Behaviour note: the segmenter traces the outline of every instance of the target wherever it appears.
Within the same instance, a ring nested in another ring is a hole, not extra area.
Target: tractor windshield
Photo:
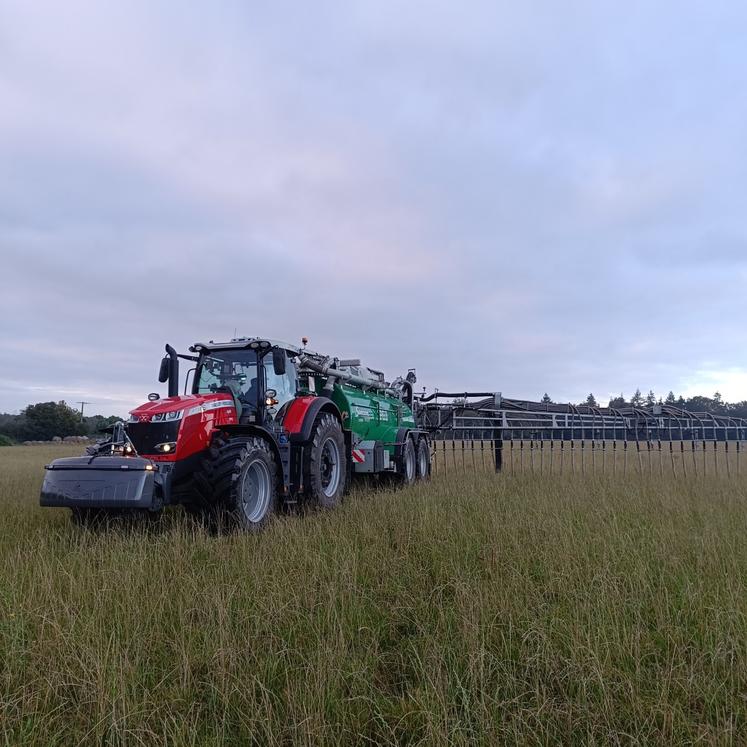
[[[201,354],[197,367],[193,389],[193,394],[205,394],[223,391],[229,392],[242,404],[247,406],[251,409],[256,409],[258,397],[257,358],[254,350],[218,350]]]

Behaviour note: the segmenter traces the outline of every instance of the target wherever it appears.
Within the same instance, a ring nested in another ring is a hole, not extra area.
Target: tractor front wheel
[[[242,437],[221,443],[211,471],[213,493],[211,502],[218,522],[224,526],[250,531],[258,531],[268,523],[277,510],[277,465],[269,445],[264,439],[253,437]]]

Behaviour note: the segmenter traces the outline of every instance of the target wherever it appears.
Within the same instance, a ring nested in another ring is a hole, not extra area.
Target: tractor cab
[[[218,393],[230,394],[234,402],[239,423],[270,424],[295,396],[298,388],[297,370],[293,360],[295,350],[267,340],[240,339],[225,343],[195,344],[189,350],[197,354],[191,393],[200,396]]]

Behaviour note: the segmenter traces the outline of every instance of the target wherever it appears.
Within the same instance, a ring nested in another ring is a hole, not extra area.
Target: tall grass
[[[631,476],[445,475],[409,490],[355,490],[338,512],[277,519],[264,534],[212,537],[194,529],[173,510],[158,527],[90,534],[71,527],[66,513],[36,507],[43,462],[64,451],[17,447],[0,450],[0,733],[7,743],[217,744],[224,743],[292,744],[645,743],[744,743],[747,738],[747,497],[744,483],[713,478],[705,482]]]

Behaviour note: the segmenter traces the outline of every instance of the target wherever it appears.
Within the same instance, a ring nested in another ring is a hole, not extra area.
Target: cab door
[[[293,400],[296,394],[298,387],[297,371],[294,363],[287,355],[283,349],[282,354],[284,358],[284,373],[276,372],[272,352],[265,355],[263,369],[263,392],[265,396],[265,411],[268,421],[275,421],[284,406]],[[276,394],[272,397],[268,397],[267,393],[272,389]]]

